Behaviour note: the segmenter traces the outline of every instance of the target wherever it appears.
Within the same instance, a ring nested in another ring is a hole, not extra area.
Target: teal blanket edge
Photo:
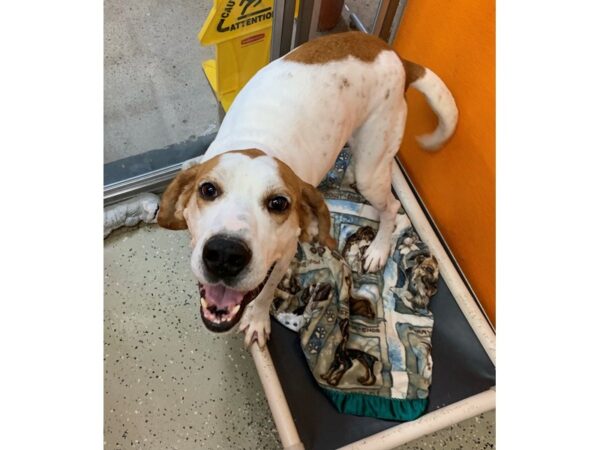
[[[367,394],[357,393],[347,393],[331,389],[321,386],[322,391],[324,392],[340,413],[371,417],[386,420],[403,421],[411,421],[421,416],[426,410],[428,403],[428,399],[408,399],[386,398]]]

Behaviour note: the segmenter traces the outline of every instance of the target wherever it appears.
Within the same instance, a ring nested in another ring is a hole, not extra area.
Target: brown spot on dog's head
[[[321,37],[310,41],[300,46],[284,57],[285,60],[297,62],[305,64],[324,64],[331,61],[341,60],[349,56],[352,56],[362,61],[369,62],[373,61],[382,50],[393,50],[386,42],[372,35],[356,31],[353,31]]]
[[[219,163],[220,154],[205,162],[199,164],[179,173],[166,189],[161,199],[159,212],[157,218],[158,224],[164,228],[176,230],[188,229],[183,213],[184,209],[188,204],[191,197],[196,194],[200,187],[198,184],[201,178],[206,178],[211,170]],[[252,159],[266,155],[262,150],[256,149],[245,149],[232,151],[227,153],[236,153],[243,154]],[[196,196],[199,208],[207,201],[200,196]]]
[[[261,150],[253,148],[253,149],[236,150],[228,152],[226,153],[234,153],[243,154],[247,156],[252,159],[262,156],[266,156],[266,153]]]

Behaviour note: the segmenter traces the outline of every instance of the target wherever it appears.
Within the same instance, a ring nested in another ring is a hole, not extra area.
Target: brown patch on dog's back
[[[342,60],[350,55],[362,61],[369,62],[373,61],[381,51],[392,50],[389,45],[377,37],[362,32],[354,31],[325,36],[307,42],[296,49],[284,57],[284,60],[292,61],[307,64],[323,64],[332,61]]]
[[[425,68],[418,64],[412,62],[403,58],[400,58],[404,67],[405,72],[406,76],[405,87],[405,92],[409,85],[415,81],[421,78],[425,75]]]
[[[372,62],[382,51],[391,50],[397,54],[394,49],[381,39],[372,35],[357,31],[353,31],[325,36],[307,42],[285,56],[284,60],[297,62],[305,64],[324,64],[328,62],[341,60],[347,57],[352,56],[364,62]],[[405,90],[414,82],[425,75],[425,67],[398,56],[403,64],[406,76]],[[348,81],[344,78],[339,86],[340,90],[349,86]]]

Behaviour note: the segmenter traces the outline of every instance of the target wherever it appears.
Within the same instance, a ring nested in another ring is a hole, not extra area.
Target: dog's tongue
[[[207,285],[205,288],[205,297],[208,303],[216,305],[218,307],[224,307],[241,304],[245,293],[234,290],[221,285]]]

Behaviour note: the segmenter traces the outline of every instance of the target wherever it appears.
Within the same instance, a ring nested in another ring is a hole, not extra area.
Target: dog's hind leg
[[[391,238],[400,204],[391,192],[391,179],[393,159],[399,149],[404,131],[406,116],[406,103],[402,94],[397,98],[395,102],[387,102],[381,105],[354,134],[352,151],[357,189],[379,213],[380,224],[375,238],[365,253],[364,264],[364,270],[370,272],[379,271],[385,264],[390,252]]]

